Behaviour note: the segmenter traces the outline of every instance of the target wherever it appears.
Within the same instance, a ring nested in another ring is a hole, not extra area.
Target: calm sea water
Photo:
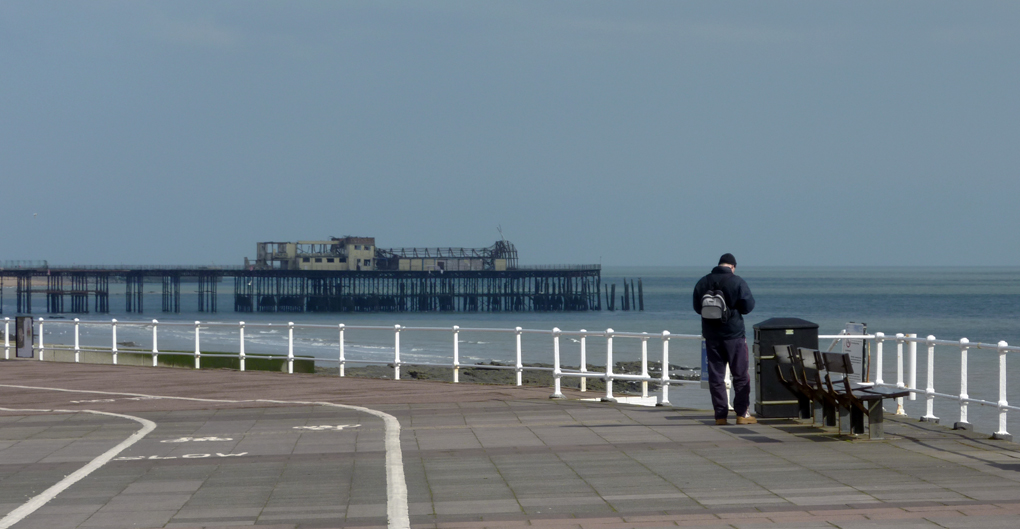
[[[756,298],[758,308],[745,318],[751,340],[753,324],[774,317],[797,317],[818,323],[822,334],[836,334],[849,322],[866,322],[869,332],[931,334],[941,339],[1020,343],[1020,268],[895,268],[770,268],[740,267],[737,272],[746,279]],[[286,352],[287,338],[286,323],[365,325],[427,327],[497,328],[617,330],[633,332],[699,334],[701,321],[692,309],[691,290],[698,279],[712,268],[635,267],[603,269],[603,284],[617,284],[617,297],[622,294],[622,280],[642,279],[645,311],[576,313],[424,314],[360,313],[326,314],[275,313],[234,314],[230,282],[220,284],[219,313],[198,313],[194,284],[183,285],[181,314],[161,314],[159,285],[148,286],[144,315],[124,313],[123,286],[111,284],[110,314],[64,315],[35,314],[53,322],[46,326],[47,343],[72,343],[71,325],[57,323],[78,317],[84,320],[150,321],[155,318],[163,322],[273,323],[274,328],[249,328],[246,333],[246,353]],[[461,332],[460,341],[461,362],[512,361],[515,354],[512,334]],[[449,362],[452,358],[452,332],[406,332],[401,335],[401,359],[412,362]],[[393,359],[393,331],[350,331],[345,334],[348,359],[379,360]],[[997,354],[991,350],[970,352],[970,396],[997,401]],[[295,342],[296,353],[327,359],[338,356],[338,332],[331,330],[297,330]],[[955,394],[959,388],[959,349],[939,346],[936,351],[936,390]],[[238,351],[237,325],[228,327],[211,326],[201,330],[202,350]],[[160,327],[160,349],[192,350],[194,346],[194,326],[178,327]],[[552,342],[547,336],[524,336],[524,362],[551,362]],[[700,366],[700,345],[694,341],[673,341],[670,346],[670,363]],[[118,330],[118,341],[151,347],[151,327],[122,325]],[[82,344],[109,346],[111,339],[109,326],[82,326]],[[614,346],[615,360],[639,359],[640,341],[617,340]],[[604,364],[605,340],[592,338],[587,345],[589,363]],[[958,419],[958,404],[938,399],[935,413],[950,423]],[[572,340],[563,341],[563,364],[578,365],[579,346]],[[895,345],[887,342],[884,379],[895,381]],[[1010,394],[1020,404],[1020,362],[1013,361]],[[3,315],[15,315],[14,290],[6,288],[3,300]],[[918,348],[918,386],[925,386],[926,349]],[[972,422],[991,419],[994,410],[971,405]],[[649,357],[661,359],[661,340],[650,340]],[[911,415],[922,415],[921,399],[907,405]],[[34,300],[33,307],[46,307],[41,296]]]

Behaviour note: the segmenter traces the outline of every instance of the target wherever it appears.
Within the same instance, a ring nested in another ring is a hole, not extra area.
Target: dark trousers
[[[744,416],[748,410],[750,393],[748,352],[745,337],[726,340],[706,340],[707,362],[710,393],[716,419],[725,419],[728,414],[728,403],[726,394],[725,379],[726,364],[729,364],[734,392],[733,406],[737,417]]]

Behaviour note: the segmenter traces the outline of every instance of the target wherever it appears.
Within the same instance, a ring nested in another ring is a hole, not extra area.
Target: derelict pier
[[[113,299],[123,296],[125,312],[143,313],[146,287],[160,285],[162,313],[180,313],[182,285],[196,283],[197,312],[217,312],[218,288],[223,281],[233,279],[234,312],[520,312],[601,310],[601,265],[519,266],[515,247],[504,239],[487,248],[420,248],[376,249],[373,238],[348,237],[293,243],[258,243],[256,261],[245,260],[245,266],[82,266],[52,267],[44,262],[0,262],[0,287],[16,281],[17,314],[29,314],[43,297],[47,313],[108,313]],[[0,312],[4,290],[0,288]]]

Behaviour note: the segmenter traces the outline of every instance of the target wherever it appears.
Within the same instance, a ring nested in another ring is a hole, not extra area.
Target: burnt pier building
[[[181,312],[181,283],[197,283],[197,311],[217,312],[218,289],[223,282],[233,279],[234,312],[340,312],[359,311],[424,312],[507,312],[600,310],[601,269],[600,265],[520,266],[514,245],[503,239],[486,248],[377,248],[373,237],[346,237],[317,241],[279,242],[258,242],[255,261],[246,258],[244,266],[50,266],[44,262],[0,263],[0,283],[15,287],[17,313],[32,313],[42,299],[48,313],[109,313],[112,287],[123,292],[125,311],[143,313],[144,288],[158,285],[161,290],[161,312]]]

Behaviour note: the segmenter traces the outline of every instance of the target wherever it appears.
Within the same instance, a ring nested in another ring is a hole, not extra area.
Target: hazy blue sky
[[[722,252],[734,252],[741,265],[1020,265],[1020,2],[246,2],[49,2],[4,0],[0,5],[0,157],[4,259],[43,259],[62,264],[136,263],[240,264],[259,241],[309,240],[349,234],[376,237],[379,246],[488,246],[498,238],[497,224],[517,247],[523,264],[712,265]]]

